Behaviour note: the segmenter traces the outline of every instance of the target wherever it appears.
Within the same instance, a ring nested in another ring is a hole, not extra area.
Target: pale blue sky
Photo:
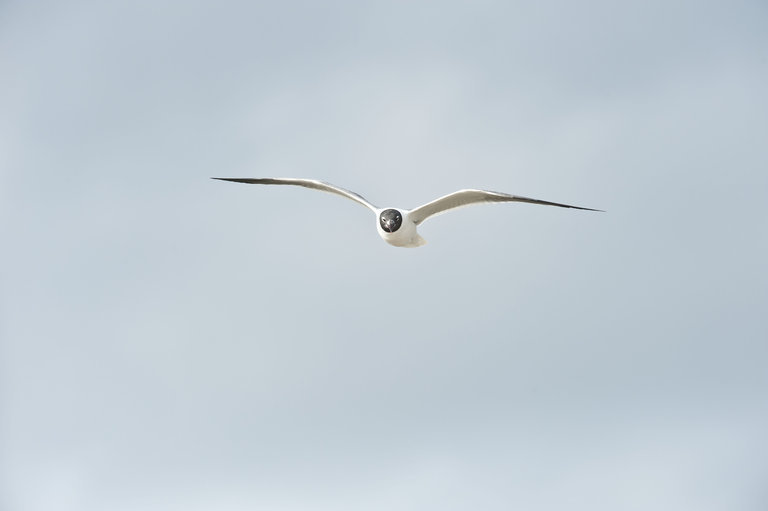
[[[768,214],[768,11],[763,2],[375,2],[9,2],[0,7],[0,200],[3,248],[0,384],[0,508],[11,510],[497,510],[623,509],[764,510],[768,504],[768,289],[766,221]],[[210,181],[209,176],[320,178],[358,192],[376,204],[410,208],[460,188],[484,188],[608,210],[603,214],[517,204],[465,208],[430,220],[419,229],[429,245],[413,250],[391,248],[376,236],[374,216],[349,200],[303,189],[249,186]]]

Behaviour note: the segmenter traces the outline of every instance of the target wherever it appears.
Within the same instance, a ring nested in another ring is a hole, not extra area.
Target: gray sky
[[[763,2],[351,2],[10,2],[0,6],[0,209],[3,246],[0,376],[0,508],[16,510],[490,510],[621,509],[765,510],[768,505],[768,270],[768,98],[768,10]],[[374,215],[349,200],[298,188],[258,187],[210,181],[209,176],[287,176],[319,178],[356,191],[378,205],[410,208],[460,188],[484,188],[608,210],[603,214],[515,204],[468,208],[431,219],[419,228],[429,245],[413,250],[391,248],[376,236]]]

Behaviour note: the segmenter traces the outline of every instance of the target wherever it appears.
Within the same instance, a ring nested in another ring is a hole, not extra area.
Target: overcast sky
[[[493,1],[279,2],[27,2],[7,0],[0,5],[0,215],[2,270],[0,333],[0,508],[11,511],[258,510],[766,510],[768,502],[768,9],[764,1],[497,2]],[[417,249],[391,248],[376,235],[374,215],[354,202],[312,190],[210,181],[209,176],[317,178],[354,190],[377,205],[411,208],[460,188],[483,188],[606,210],[598,213],[522,204],[476,206],[430,219],[419,228],[428,245]]]

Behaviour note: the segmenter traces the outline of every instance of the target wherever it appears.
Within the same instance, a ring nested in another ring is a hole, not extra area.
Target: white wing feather
[[[347,198],[359,203],[376,212],[378,208],[360,195],[356,193],[328,183],[316,180],[293,178],[211,178],[213,179],[251,184],[278,185],[289,185],[300,186],[336,194]]]
[[[448,210],[473,204],[503,202],[522,202],[592,211],[603,211],[594,209],[581,207],[535,199],[498,192],[470,189],[465,189],[444,196],[414,209],[409,212],[409,218],[418,225],[431,216],[442,213]]]

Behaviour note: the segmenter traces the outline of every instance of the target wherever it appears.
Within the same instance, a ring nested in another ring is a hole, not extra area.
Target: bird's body
[[[400,227],[393,232],[386,231],[381,221],[377,222],[377,230],[382,239],[391,245],[398,247],[405,247],[409,248],[418,247],[427,243],[418,233],[416,224],[410,219],[408,210],[392,208],[387,208],[382,210],[377,211],[377,218],[381,219],[382,213],[386,211],[396,211],[402,216],[402,223]]]
[[[340,195],[365,206],[377,215],[377,231],[382,238],[391,245],[399,247],[419,247],[427,242],[417,233],[417,226],[428,218],[454,208],[481,203],[504,202],[521,202],[592,211],[602,211],[594,209],[574,206],[496,192],[470,189],[457,191],[411,210],[399,208],[378,208],[357,193],[321,181],[295,178],[212,178],[219,180],[251,184],[278,185],[290,185],[306,187]]]

